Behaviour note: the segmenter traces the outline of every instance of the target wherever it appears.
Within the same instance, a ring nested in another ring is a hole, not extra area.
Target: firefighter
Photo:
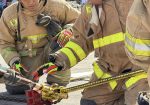
[[[150,5],[149,0],[135,0],[127,18],[127,25],[125,37],[125,47],[127,54],[128,55],[130,60],[135,64],[139,66],[144,69],[144,70],[148,72],[148,81],[150,87],[150,72],[149,68],[150,62],[150,49],[149,45],[150,39],[150,35],[149,29],[150,25],[149,21],[150,23],[150,8],[149,10]],[[146,92],[141,92],[138,97],[139,100],[138,101],[139,105],[148,105],[147,101],[148,100],[147,97],[149,97]],[[144,99],[145,101],[145,102],[143,101]],[[147,104],[145,104],[146,102]],[[146,96],[146,99],[145,97]]]
[[[52,20],[53,20],[61,25],[62,27],[68,24],[72,24],[77,18],[80,13],[79,11],[71,7],[66,1],[62,0],[18,0],[18,2],[16,2],[5,9],[0,20],[0,25],[1,29],[0,34],[0,52],[2,56],[6,62],[10,67],[14,69],[18,72],[23,76],[27,78],[32,79],[31,72],[35,70],[39,66],[47,62],[48,58],[48,54],[52,51],[50,47],[50,45],[53,39],[53,37],[47,33],[46,28],[43,26],[39,26],[36,24],[37,18],[41,13],[45,15],[46,16],[50,16]],[[47,78],[47,82],[50,84],[54,82],[64,86],[68,84],[70,76],[70,70],[65,70],[67,71],[61,71],[56,73],[52,75],[48,75]],[[28,89],[28,86],[24,85],[16,84],[12,86],[13,85],[6,84],[6,88],[9,93],[12,94],[17,94],[24,93],[24,90]],[[62,29],[63,32],[61,32],[61,36],[66,35]],[[60,42],[58,43],[62,43],[64,42]],[[68,37],[63,37],[66,38]],[[63,41],[65,40],[60,40]]]
[[[43,65],[36,70],[38,71],[45,70],[49,73],[59,71],[64,71],[72,67],[85,58],[93,51],[95,51],[95,57],[97,59],[93,64],[93,68],[94,72],[91,77],[90,82],[95,81],[99,79],[107,78],[113,76],[118,75],[132,71],[140,70],[141,68],[131,63],[126,55],[124,48],[124,40],[125,24],[127,15],[131,5],[133,1],[131,0],[89,0],[86,4],[82,9],[82,13],[76,21],[73,27],[73,36],[67,44],[63,48],[52,55],[50,55],[52,59],[48,63]],[[85,89],[82,94],[83,95],[80,101],[80,105],[125,105],[123,104],[130,105],[136,105],[136,99],[138,92],[144,90],[148,90],[147,73],[143,73],[127,79],[116,81],[111,81],[107,84],[105,84],[91,88]],[[43,90],[42,96],[47,98],[49,96]]]

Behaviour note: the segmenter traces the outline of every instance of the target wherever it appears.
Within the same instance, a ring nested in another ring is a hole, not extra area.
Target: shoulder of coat
[[[92,12],[92,4],[88,3],[86,3],[85,6],[85,10],[87,14],[91,14]]]
[[[66,8],[68,5],[66,1],[64,0],[47,0],[47,3],[45,7],[45,11],[51,14],[55,14],[60,13],[65,10],[66,10]]]
[[[17,5],[19,4],[16,3],[14,4],[13,4],[4,9],[2,16],[5,22],[8,26],[9,27],[11,27],[16,28],[17,26]]]
[[[4,17],[9,18],[11,18],[16,17],[17,13],[17,8],[18,2],[17,2],[15,3],[14,3],[10,5],[6,8],[4,9],[3,13]]]

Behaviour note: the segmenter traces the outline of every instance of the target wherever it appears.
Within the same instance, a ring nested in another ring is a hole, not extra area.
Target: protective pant
[[[35,70],[40,66],[46,63],[47,61],[48,63],[48,55],[49,55],[51,51],[50,47],[50,43],[46,45],[43,49],[39,49],[37,52],[36,56],[32,57],[22,57],[21,59],[21,63],[24,64],[25,67],[31,72]],[[51,75],[48,75],[47,80],[47,82],[51,84],[52,83],[56,83],[60,85],[65,86],[69,83],[70,79],[70,70],[65,70],[67,71],[60,71],[55,73]],[[25,92],[21,92],[26,90],[30,88],[28,86],[17,83],[17,84],[7,86],[9,85],[7,83],[6,87],[7,91],[11,94],[21,94]],[[32,76],[30,74],[27,78],[32,80]],[[13,91],[14,91],[18,91],[14,93]],[[16,89],[17,87],[17,90]]]
[[[113,90],[111,90],[109,85],[107,84],[102,85],[95,87],[86,89],[83,91],[83,95],[81,101],[82,101],[81,105],[89,105],[91,104],[87,104],[89,103],[84,101],[84,104],[82,100],[84,99],[85,100],[90,100],[95,102],[96,104],[97,105],[137,105],[137,99],[136,101],[138,94],[138,92],[141,91],[145,91],[149,89],[149,88],[148,84],[147,79],[143,79],[141,80],[140,80],[136,83],[127,89],[126,89],[125,85],[122,85],[126,82],[122,80],[123,81],[118,81],[118,86]]]

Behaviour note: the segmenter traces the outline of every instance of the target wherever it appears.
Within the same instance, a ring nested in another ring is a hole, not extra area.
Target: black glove
[[[46,28],[48,35],[52,35],[52,37],[55,37],[60,31],[61,33],[62,28],[60,24],[52,19],[50,16],[43,14],[39,14],[37,18],[36,25],[41,26],[47,27]]]
[[[49,39],[51,43],[50,49],[51,47],[52,51],[52,52],[56,52],[57,51],[61,48],[57,42],[57,40],[58,36],[57,36],[62,30],[61,24],[60,24],[54,20],[49,16],[44,14],[39,14],[37,18],[36,25],[40,26],[44,26],[46,28],[48,36],[49,36]]]
[[[149,98],[147,94],[147,92],[143,91],[145,92],[140,92],[137,99],[138,105],[149,105]]]

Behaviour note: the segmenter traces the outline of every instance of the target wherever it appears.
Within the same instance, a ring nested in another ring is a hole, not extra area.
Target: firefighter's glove
[[[53,102],[60,101],[62,99],[67,99],[68,98],[68,94],[65,90],[65,87],[61,86],[60,86],[57,84],[53,84],[49,86],[47,85],[43,85],[41,93],[42,95],[42,99],[45,101],[49,100],[48,101],[52,100]]]
[[[47,63],[43,65],[38,68],[37,69],[37,70],[32,73],[33,79],[33,80],[38,81],[40,77],[44,74],[51,74],[62,69],[62,68],[58,66],[51,62],[50,62],[48,63]]]
[[[11,68],[15,70],[16,72],[20,73],[21,76],[26,77],[29,75],[29,71],[19,62],[21,61],[15,61]]]
[[[138,98],[137,99],[138,105],[149,105],[149,98],[148,94],[150,94],[149,92],[143,91],[144,92],[139,92]]]
[[[61,31],[58,36],[57,43],[62,47],[66,46],[65,45],[73,35],[72,31],[69,29],[65,29]]]
[[[11,69],[9,69],[8,68],[7,73],[4,74],[4,80],[6,84],[11,84],[11,85],[15,84],[20,80],[15,77],[20,74],[18,74],[18,73]]]

